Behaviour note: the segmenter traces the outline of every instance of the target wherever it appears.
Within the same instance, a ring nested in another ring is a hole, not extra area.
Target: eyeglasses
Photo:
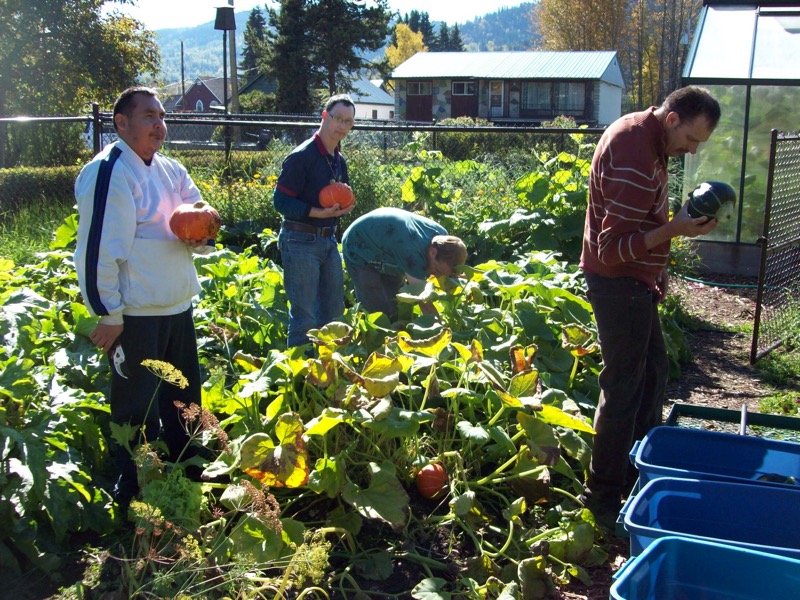
[[[344,118],[337,115],[329,114],[333,121],[334,121],[339,125],[350,127],[354,125],[354,119]]]

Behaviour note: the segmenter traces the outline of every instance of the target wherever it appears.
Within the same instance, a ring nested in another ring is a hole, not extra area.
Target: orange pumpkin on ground
[[[182,241],[214,239],[220,229],[221,221],[219,213],[207,203],[201,200],[193,204],[180,204],[173,212],[170,218],[169,225],[173,233]]]
[[[419,492],[424,498],[433,499],[439,497],[447,491],[448,475],[444,467],[438,463],[430,463],[423,467],[419,472],[416,478],[416,486]]]
[[[333,182],[323,188],[319,194],[319,199],[320,205],[324,208],[328,208],[338,203],[341,209],[349,208],[355,201],[353,192],[349,185],[339,182]]]

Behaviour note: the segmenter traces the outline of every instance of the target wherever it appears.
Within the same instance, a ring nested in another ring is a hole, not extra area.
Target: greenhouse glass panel
[[[800,16],[767,16],[760,14],[758,21],[758,28],[754,56],[752,77],[759,79],[800,79],[800,28]]]
[[[743,85],[723,86],[705,85],[720,103],[721,111],[720,121],[708,141],[700,145],[696,154],[687,154],[685,158],[683,199],[688,198],[689,193],[699,184],[706,181],[720,181],[731,185],[739,196],[739,187],[744,130],[747,87]],[[701,239],[729,242],[737,242],[738,216],[739,208],[737,200],[737,205],[720,216],[720,225]],[[762,194],[760,214],[763,219],[763,196]],[[744,194],[749,194],[747,185]]]
[[[800,88],[785,86],[753,86],[751,94],[751,99],[747,159],[745,174],[746,191],[745,212],[743,220],[741,242],[752,243],[763,233],[763,214],[765,210],[771,130],[786,131],[796,131],[798,126],[797,108],[800,104]]]
[[[750,75],[751,50],[756,19],[755,11],[729,7],[709,7],[702,24],[696,50],[690,65],[690,70],[685,76],[692,78],[732,78],[747,79]]]

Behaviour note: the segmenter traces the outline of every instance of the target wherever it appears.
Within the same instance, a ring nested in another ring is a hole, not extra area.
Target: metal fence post
[[[97,155],[101,150],[102,122],[101,124],[100,117],[99,104],[93,101],[92,106],[92,111],[93,151],[94,155]]]

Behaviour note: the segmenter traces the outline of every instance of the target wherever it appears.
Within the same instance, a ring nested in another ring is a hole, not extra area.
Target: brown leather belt
[[[292,221],[282,221],[282,228],[288,230],[314,234],[321,237],[330,237],[334,235],[336,231],[336,226],[328,227],[316,227],[309,224]]]

